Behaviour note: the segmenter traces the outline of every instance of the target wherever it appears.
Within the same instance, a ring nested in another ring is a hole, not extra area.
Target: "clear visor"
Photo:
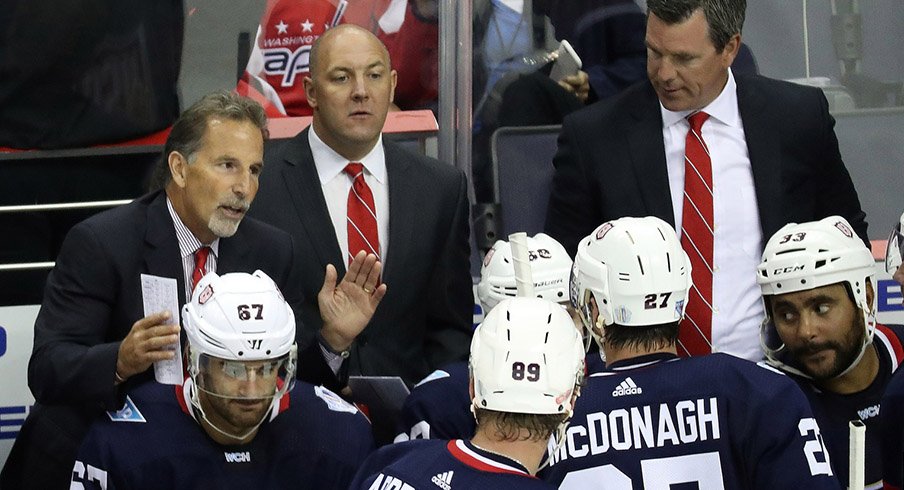
[[[199,359],[199,371],[196,382],[198,389],[210,395],[225,398],[249,400],[271,398],[288,382],[292,382],[289,371],[289,356],[286,355],[276,359],[252,361],[239,361],[227,360],[202,354]]]
[[[904,261],[904,235],[902,235],[901,225],[899,221],[892,231],[888,239],[885,259],[886,267],[886,271],[890,274],[894,274]]]

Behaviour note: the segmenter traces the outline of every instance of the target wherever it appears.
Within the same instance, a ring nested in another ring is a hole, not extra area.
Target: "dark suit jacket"
[[[118,410],[122,405],[121,392],[153,377],[153,369],[130,379],[118,388],[114,386],[114,375],[120,342],[128,333],[134,322],[144,317],[140,281],[141,273],[177,279],[180,306],[185,303],[184,275],[176,236],[163,192],[155,192],[128,204],[94,216],[76,225],[67,235],[54,268],[48,278],[43,302],[35,324],[35,342],[28,369],[29,386],[37,401],[17,440],[11,458],[23,458],[28,472],[38,464],[51,473],[57,460],[67,474],[71,470],[76,450],[91,420],[105,410]],[[233,237],[220,239],[217,273],[265,271],[281,287],[290,303],[300,303],[297,293],[288,288],[293,252],[291,236],[268,225],[246,217]],[[45,457],[52,459],[42,463],[34,460]]]
[[[647,80],[634,85],[618,96],[598,103],[572,114],[565,119],[558,143],[558,152],[554,160],[555,171],[545,226],[547,233],[559,240],[573,256],[578,242],[603,222],[625,216],[656,216],[674,225],[662,130],[661,112],[656,94]],[[828,104],[821,90],[758,76],[736,75],[738,103],[749,152],[762,231],[765,241],[787,222],[811,221],[833,215],[845,216],[860,237],[867,241],[865,216],[849,175],[841,159],[834,130],[834,119],[828,114]]]
[[[469,266],[468,202],[465,177],[461,171],[430,158],[414,154],[384,139],[389,192],[389,238],[382,278],[389,289],[371,321],[353,344],[347,364],[348,374],[397,375],[412,385],[438,366],[467,356],[472,328],[473,297]],[[341,279],[346,267],[327,208],[305,130],[294,138],[268,147],[258,195],[251,209],[253,215],[290,233],[294,240],[297,272],[304,301],[302,315],[311,343],[322,325],[315,296],[322,286],[326,264],[336,265]],[[309,359],[300,359],[299,377],[305,379],[304,366]]]

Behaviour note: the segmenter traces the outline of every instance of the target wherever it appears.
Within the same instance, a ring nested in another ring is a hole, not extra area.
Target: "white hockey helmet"
[[[843,217],[831,216],[821,220],[803,223],[789,223],[776,232],[767,243],[758,269],[757,280],[762,292],[766,316],[762,322],[760,335],[762,347],[771,362],[795,373],[807,375],[781,361],[780,354],[785,346],[776,332],[768,301],[771,296],[808,290],[840,283],[847,284],[857,307],[862,311],[866,331],[860,355],[842,374],[857,364],[872,339],[876,324],[872,321],[873,307],[867,300],[867,285],[874,274],[875,262],[871,253]]]
[[[278,379],[272,393],[256,394],[248,398],[272,397],[275,403],[294,386],[297,357],[295,318],[292,311],[274,282],[264,272],[257,270],[253,274],[231,273],[220,276],[213,272],[206,274],[199,282],[190,301],[182,308],[182,322],[188,341],[188,371],[193,381],[191,393],[192,404],[199,409],[205,418],[199,399],[199,391],[222,398],[243,398],[234,394],[217,392],[216,388],[207,384],[204,374],[212,360],[217,362],[230,377],[241,379],[252,375],[245,368],[245,363],[260,364],[260,361],[272,361],[256,367],[262,372],[275,375]],[[214,426],[219,431],[231,437],[236,435],[226,433]]]
[[[886,271],[890,274],[894,274],[904,261],[904,214],[902,214],[899,221],[895,225],[892,230],[888,239],[885,258]]]
[[[539,298],[517,297],[503,300],[490,311],[474,333],[471,345],[470,366],[474,387],[473,407],[502,412],[530,414],[570,414],[573,408],[572,401],[575,391],[583,381],[585,352],[581,337],[568,313],[558,304]]]
[[[527,238],[527,243],[534,289],[537,297],[556,302],[568,301],[568,284],[572,261],[565,249],[558,241],[543,233]],[[513,257],[511,245],[508,241],[498,240],[485,256],[481,268],[481,275],[476,292],[485,315],[501,301],[506,298],[515,297],[517,292]]]
[[[691,265],[672,227],[661,219],[654,217],[633,218],[627,217],[604,223],[579,243],[571,279],[571,300],[586,325],[599,340],[602,327],[614,324],[629,326],[648,326],[675,323],[683,318],[689,292],[692,286]],[[590,297],[595,299],[599,312],[595,325],[591,316]]]

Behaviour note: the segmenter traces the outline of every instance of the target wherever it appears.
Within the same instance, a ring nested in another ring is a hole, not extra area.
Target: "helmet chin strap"
[[[538,471],[542,470],[548,466],[553,457],[553,455],[559,452],[565,444],[566,440],[566,430],[573,416],[574,400],[569,408],[565,412],[566,418],[559,424],[553,437],[555,442],[555,447],[551,452],[547,450],[547,458],[541,461],[538,467]],[[574,388],[574,396],[579,395],[580,389],[580,384]]]
[[[191,395],[191,400],[193,408],[198,411],[204,422],[218,433],[224,436],[237,441],[243,440],[254,433],[267,418],[273,408],[273,404],[278,402],[282,395],[281,390],[274,394],[268,407],[264,412],[261,418],[256,424],[243,434],[237,435],[227,432],[216,425],[206,414],[200,402],[199,393],[199,389],[196,382],[192,378]],[[208,392],[207,393],[212,396],[219,396]],[[220,397],[224,399],[229,397]]]

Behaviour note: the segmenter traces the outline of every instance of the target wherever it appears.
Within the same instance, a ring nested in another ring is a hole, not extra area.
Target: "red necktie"
[[[362,250],[375,255],[380,259],[376,214],[373,195],[370,188],[364,180],[363,167],[361,163],[352,162],[345,167],[344,171],[353,178],[353,183],[348,195],[347,204],[348,262],[351,263],[355,255]]]
[[[206,272],[205,268],[206,266],[208,256],[211,250],[208,246],[202,246],[195,251],[195,265],[192,274],[192,288],[189,296],[191,296],[198,283],[205,274]]]
[[[685,159],[685,181],[682,217],[682,234],[681,243],[691,262],[693,287],[689,295],[685,318],[680,326],[678,343],[683,350],[682,355],[703,355],[711,352],[713,261],[713,201],[712,166],[708,148],[703,139],[701,129],[709,115],[704,112],[697,112],[688,117],[690,128],[686,136]]]

